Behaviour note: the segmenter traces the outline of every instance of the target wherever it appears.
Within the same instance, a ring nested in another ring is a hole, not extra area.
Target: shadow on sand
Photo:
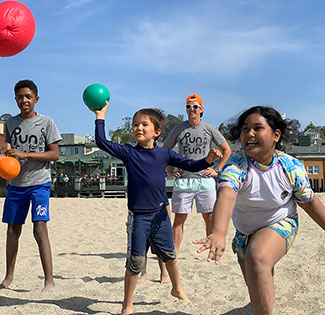
[[[239,308],[234,309],[228,312],[220,314],[221,315],[254,315],[253,311],[250,304],[247,304],[246,306]]]

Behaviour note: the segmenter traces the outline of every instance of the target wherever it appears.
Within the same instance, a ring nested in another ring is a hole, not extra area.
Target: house
[[[314,129],[309,128],[311,129],[306,130],[304,133],[305,136],[310,136],[310,139],[312,144],[316,144],[316,142],[319,138],[319,132],[314,130]]]
[[[94,140],[93,140],[91,136],[77,136],[73,133],[63,133],[61,134],[62,140],[59,144],[59,148],[60,156],[66,156],[82,154],[87,154],[95,151],[98,150]]]
[[[309,146],[287,146],[286,152],[291,155],[303,162],[313,189],[317,192],[321,192],[325,191],[325,139],[318,139]]]

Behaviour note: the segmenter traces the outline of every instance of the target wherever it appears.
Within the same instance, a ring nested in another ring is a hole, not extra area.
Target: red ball
[[[23,50],[29,45],[33,38],[35,33],[36,25],[34,17],[32,13],[28,7],[21,3],[16,1],[5,1],[0,4],[0,57],[7,57],[12,56],[17,54]]]

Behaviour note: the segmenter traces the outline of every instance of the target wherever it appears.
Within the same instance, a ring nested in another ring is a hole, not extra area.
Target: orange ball
[[[20,165],[20,164],[16,158],[10,157],[4,157],[0,159],[0,176],[5,179],[12,179],[16,177],[19,173],[21,168]]]

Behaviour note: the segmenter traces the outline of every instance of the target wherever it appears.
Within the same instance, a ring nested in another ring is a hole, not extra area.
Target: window
[[[319,174],[320,170],[320,167],[318,166],[313,165],[309,165],[308,167],[307,165],[307,173],[310,174]]]
[[[79,152],[78,147],[75,147],[75,154],[78,154]]]

